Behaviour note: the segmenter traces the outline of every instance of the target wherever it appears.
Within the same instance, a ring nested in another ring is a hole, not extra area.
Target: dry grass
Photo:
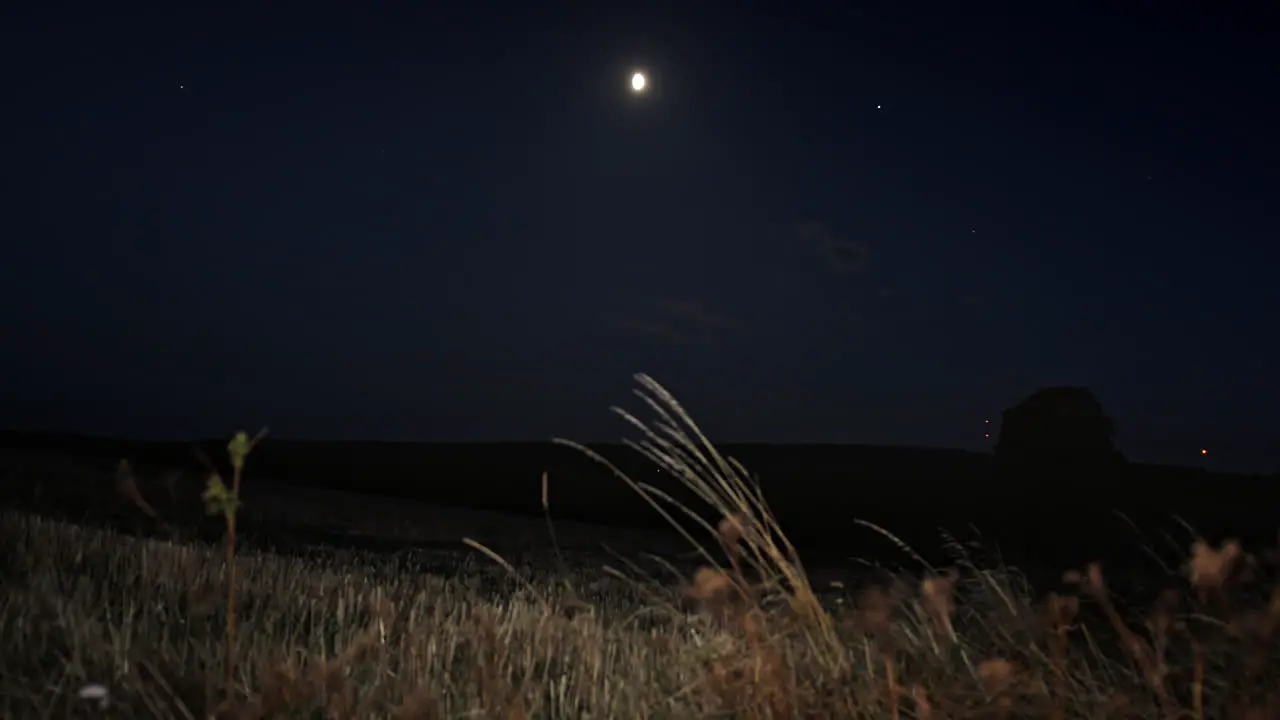
[[[1270,558],[1253,557],[1236,544],[1195,543],[1179,582],[1139,614],[1118,607],[1097,564],[1066,573],[1060,592],[1037,598],[1016,573],[962,558],[953,569],[894,576],[834,602],[811,587],[803,567],[745,469],[720,456],[668,394],[643,375],[641,395],[659,417],[651,426],[623,413],[645,436],[637,447],[699,494],[719,523],[668,502],[655,488],[626,479],[643,497],[688,531],[706,563],[679,587],[569,561],[522,568],[459,553],[454,573],[426,572],[412,553],[385,555],[333,552],[300,558],[144,539],[12,513],[0,516],[0,644],[6,649],[0,676],[0,717],[68,716],[101,717],[569,718],[823,717],[1280,718],[1276,646],[1280,601]],[[108,697],[81,698],[80,689],[100,684]],[[227,635],[228,607],[234,607],[238,632]],[[686,613],[680,595],[697,607]]]

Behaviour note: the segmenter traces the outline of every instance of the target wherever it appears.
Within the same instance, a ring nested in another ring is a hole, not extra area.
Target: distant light
[[[1203,449],[1203,447],[1200,451],[1200,453],[1203,457],[1203,455],[1207,455],[1207,449]]]
[[[988,433],[983,436],[990,439],[990,434]]]
[[[989,419],[985,420],[984,419],[984,424],[988,424],[990,423]]]
[[[877,110],[880,110],[882,107],[883,106],[878,104],[876,107]]]
[[[646,88],[647,80],[644,74],[636,71],[631,78],[631,86],[634,92],[642,92]]]

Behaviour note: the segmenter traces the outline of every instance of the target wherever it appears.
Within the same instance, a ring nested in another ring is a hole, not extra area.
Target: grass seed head
[[[992,658],[980,662],[978,669],[978,677],[984,688],[989,694],[994,695],[1004,691],[1011,683],[1015,675],[1014,667],[1011,662],[1003,658]]]
[[[946,575],[926,577],[921,583],[921,596],[925,610],[938,631],[950,635],[953,631],[951,617],[954,610],[954,593],[955,585],[958,575],[954,570],[950,570]]]
[[[736,584],[726,571],[708,567],[703,567],[696,571],[692,583],[688,589],[688,596],[698,602],[703,610],[715,614],[727,609],[732,603],[739,591]]]
[[[1205,540],[1196,540],[1191,547],[1191,557],[1187,565],[1188,578],[1195,589],[1203,592],[1222,588],[1241,555],[1241,545],[1235,540],[1227,540],[1215,551]]]
[[[745,514],[741,512],[736,512],[723,517],[717,528],[720,538],[726,548],[732,552],[742,542],[745,533],[744,526],[746,521]]]
[[[1079,611],[1079,597],[1074,595],[1061,595],[1051,591],[1046,600],[1046,614],[1050,626],[1059,631],[1064,631],[1071,626]]]

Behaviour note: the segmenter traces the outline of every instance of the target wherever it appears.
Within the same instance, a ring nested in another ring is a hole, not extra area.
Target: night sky
[[[729,13],[710,3],[395,3],[319,2],[198,11],[174,2],[131,13],[110,2],[74,7],[39,2],[0,21],[0,59],[5,64],[5,252],[0,271],[0,425],[173,439],[271,427],[274,436],[325,439],[490,440],[616,440],[629,433],[607,407],[631,402],[632,373],[644,371],[670,387],[717,441],[808,441],[988,448],[983,421],[1042,385],[1088,385],[1102,400],[1129,459],[1273,472],[1280,464],[1280,288],[1280,79],[1277,12],[1261,3],[1112,3],[1111,15],[1052,9],[1044,3],[889,2],[750,5]],[[630,92],[633,70],[649,72],[648,93]]]

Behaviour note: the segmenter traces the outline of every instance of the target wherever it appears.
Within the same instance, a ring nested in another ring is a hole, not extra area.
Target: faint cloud
[[[665,298],[655,301],[655,305],[662,311],[674,317],[681,318],[698,325],[718,330],[733,330],[740,329],[741,325],[737,320],[712,310],[703,301],[696,299],[673,299]]]
[[[811,245],[818,256],[830,271],[839,274],[848,274],[864,269],[869,259],[870,247],[865,243],[844,239],[837,236],[823,223],[811,221],[799,224],[796,232],[802,240]]]
[[[658,298],[647,303],[643,311],[634,315],[607,317],[606,320],[611,327],[666,343],[680,345],[713,345],[726,334],[739,332],[744,328],[739,321],[712,308],[702,300],[695,298]]]

